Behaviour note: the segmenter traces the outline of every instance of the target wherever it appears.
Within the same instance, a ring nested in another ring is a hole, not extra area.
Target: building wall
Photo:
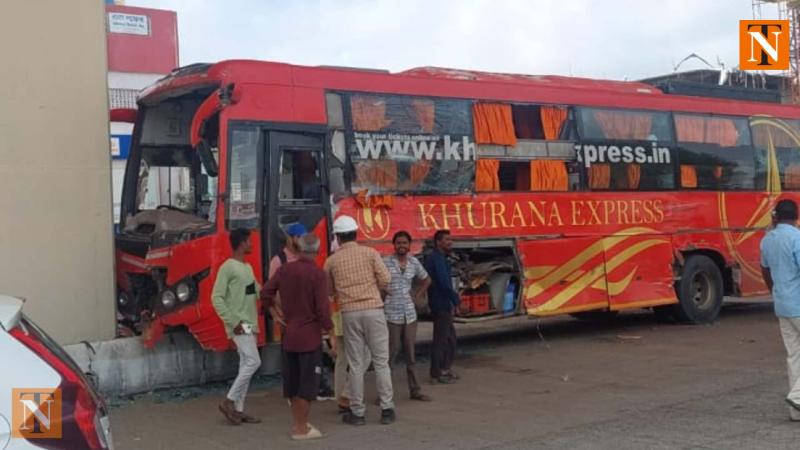
[[[106,7],[109,26],[108,41],[108,70],[117,72],[161,74],[168,73],[178,66],[178,48],[177,15],[174,11],[170,11],[117,5],[110,5]],[[140,26],[125,26],[125,18],[132,20],[141,19]],[[121,24],[121,27],[112,26],[114,24]]]
[[[106,13],[108,69],[109,105],[111,109],[122,108],[136,108],[136,99],[140,90],[154,83],[169,73],[178,66],[177,14],[173,11],[125,6],[107,0]],[[129,145],[131,140],[132,128],[130,124],[111,122],[112,175],[114,223],[118,225],[122,187]]]
[[[4,62],[0,67],[0,83],[6,87],[0,106],[0,264],[0,291],[26,298],[25,312],[63,344],[113,338],[115,329],[115,297],[113,277],[113,246],[106,65],[105,6],[103,0],[3,0],[0,4],[0,49]]]

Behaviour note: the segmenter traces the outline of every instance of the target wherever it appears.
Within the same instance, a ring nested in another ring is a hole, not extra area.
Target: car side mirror
[[[218,165],[215,159],[210,145],[207,140],[201,139],[195,148],[202,164],[207,174],[212,177],[218,177]]]

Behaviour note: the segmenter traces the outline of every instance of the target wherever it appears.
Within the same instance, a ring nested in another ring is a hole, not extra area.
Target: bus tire
[[[703,255],[692,255],[687,258],[681,274],[681,278],[675,286],[679,301],[674,313],[679,321],[695,324],[701,324],[712,323],[718,317],[722,304],[724,291],[722,275],[719,268],[712,259]]]

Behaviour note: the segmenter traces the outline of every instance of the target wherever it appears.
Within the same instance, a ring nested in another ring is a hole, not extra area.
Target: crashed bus
[[[759,269],[759,245],[775,202],[800,190],[800,108],[787,105],[669,94],[645,83],[488,73],[422,67],[399,73],[236,60],[182,67],[141,93],[136,114],[127,112],[135,124],[122,198],[120,229],[115,239],[119,318],[141,330],[150,346],[170,327],[186,327],[205,349],[226,350],[230,344],[210,302],[210,294],[218,267],[229,256],[228,231],[237,228],[253,229],[254,251],[249,260],[262,282],[269,259],[281,249],[284,226],[299,221],[321,238],[324,249],[332,249],[331,219],[345,213],[359,221],[359,241],[388,254],[394,232],[406,229],[414,238],[413,253],[424,254],[424,241],[438,229],[452,230],[456,283],[469,307],[461,321],[485,320],[526,314],[531,316],[612,314],[621,310],[651,308],[658,315],[695,324],[715,321],[725,295],[748,297],[767,294]]]

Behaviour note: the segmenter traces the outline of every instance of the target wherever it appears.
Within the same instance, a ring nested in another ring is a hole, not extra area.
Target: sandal
[[[308,424],[309,429],[307,433],[303,434],[292,434],[291,436],[292,440],[308,440],[322,438],[323,436],[321,432],[312,425]]]

